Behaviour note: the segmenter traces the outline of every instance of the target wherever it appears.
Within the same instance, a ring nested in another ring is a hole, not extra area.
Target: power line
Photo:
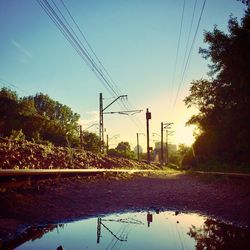
[[[75,50],[100,81],[108,92],[114,98],[118,96],[121,92],[106,69],[97,56],[90,44],[87,40],[79,26],[76,22],[69,10],[63,1],[61,0],[61,2],[69,16],[80,33],[88,47],[90,51],[86,48],[79,37],[78,37],[76,33],[62,12],[53,0],[51,0],[56,9],[53,8],[47,0],[37,0],[38,3],[64,36]],[[127,104],[122,101],[120,105],[122,107],[126,110],[128,110]],[[133,123],[138,127],[138,126],[132,117],[129,116]],[[92,57],[90,52],[93,54],[97,61],[97,63]],[[97,66],[99,62],[100,67]],[[61,19],[59,16],[60,13]]]
[[[176,100],[177,101],[181,86],[182,86],[184,79],[184,77],[186,73],[188,65],[189,65],[190,59],[193,49],[197,35],[201,20],[204,10],[206,2],[206,0],[204,0],[201,11],[197,25],[196,29],[192,42],[188,55],[183,72],[182,73],[181,79],[179,83],[178,88],[174,102],[173,107],[173,111],[174,109],[176,104]]]
[[[19,87],[12,83],[11,83],[8,81],[2,78],[0,78],[0,82],[3,86],[7,86],[6,85],[10,87],[14,88],[26,94],[30,94],[28,92]]]
[[[65,25],[51,5],[49,4],[47,0],[37,0],[41,6],[52,20],[57,26],[63,34],[64,36],[66,35],[67,40],[70,42],[74,49],[77,49],[77,53],[78,52],[82,53],[80,55],[85,62],[90,68],[97,76],[101,82],[105,84],[109,88],[108,92],[114,97],[118,96],[118,94],[111,85],[109,81],[108,81],[103,73],[100,68],[98,68],[96,63],[93,59],[90,54],[82,43],[79,38],[76,34],[73,29],[67,21],[65,17],[53,0],[52,1],[56,8],[59,12],[63,18],[67,25]],[[67,10],[67,11],[74,22],[77,26],[88,45],[90,48],[90,44],[87,41],[85,37],[73,18],[68,9]],[[62,2],[66,8],[67,8],[65,4]],[[69,31],[73,31],[73,34]],[[94,53],[96,57],[97,57],[95,53]]]
[[[75,25],[82,36],[84,40],[98,62],[109,78],[111,82],[112,82],[118,93],[118,95],[120,95],[122,94],[120,90],[112,78],[107,70],[104,66],[102,62],[101,62],[99,58],[92,47],[88,41],[86,37],[83,33],[79,26],[76,22],[69,10],[65,4],[63,0],[61,0],[62,5],[63,5],[71,19]]]
[[[59,13],[60,13],[63,19],[66,23],[70,29],[77,39],[77,40],[81,45],[84,49],[91,60],[91,57],[89,53],[86,48],[78,37],[77,35],[67,20],[56,4],[54,1],[55,0],[51,0],[54,5]]]
[[[83,33],[79,26],[76,22],[69,10],[65,4],[63,0],[61,0],[62,5],[63,5],[67,12],[70,17],[80,33],[91,51],[104,71],[107,75],[112,83],[114,88],[116,88],[116,90],[118,93],[119,96],[120,94],[121,96],[122,92],[114,81],[110,74],[104,66],[102,62],[100,60],[92,47],[86,38],[86,37]],[[123,99],[120,99],[122,106],[126,109],[124,110],[135,109],[131,104],[130,102],[127,102],[127,105]],[[138,123],[132,118],[130,118],[136,127],[140,129]],[[138,119],[139,123],[141,122]],[[139,125],[142,126],[142,124]]]
[[[179,33],[177,45],[177,49],[175,58],[174,69],[172,81],[171,88],[171,93],[173,93],[173,89],[175,80],[177,64],[178,60],[180,45],[181,37],[182,35],[183,23],[185,8],[186,1],[184,0],[183,0],[183,4],[181,16],[180,30]]]
[[[195,0],[193,10],[192,16],[191,23],[189,28],[188,37],[185,50],[183,61],[182,68],[183,71],[184,69],[184,68],[187,52],[189,43],[192,29],[193,25],[194,18],[196,9],[197,3],[198,0]]]
[[[43,2],[42,6],[45,11],[53,21],[55,24],[55,20],[58,28],[58,24],[60,26],[59,30],[63,33],[64,37],[66,35],[71,42],[70,41],[71,46],[73,41],[74,46],[73,47],[74,49],[77,48],[77,52],[80,52],[80,54],[78,53],[87,65],[96,75],[109,93],[113,96],[117,96],[117,94],[107,80],[104,75],[98,68],[96,64],[92,58],[90,57],[86,51],[86,49],[82,47],[80,43],[77,41],[79,38],[74,36],[70,31],[69,25],[68,28],[58,15],[51,5],[49,4],[47,0],[36,0],[41,3]]]

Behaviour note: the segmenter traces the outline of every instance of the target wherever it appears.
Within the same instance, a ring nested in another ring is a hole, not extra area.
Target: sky
[[[199,47],[206,48],[203,39],[204,31],[212,31],[215,23],[220,30],[227,32],[227,22],[231,13],[240,20],[244,13],[244,5],[234,0],[207,0],[192,50],[190,49],[198,22],[204,0],[197,0],[191,32],[189,35],[195,0],[67,0],[63,0],[87,40],[115,83],[121,94],[128,95],[129,108],[144,111],[130,116],[120,114],[104,115],[105,135],[109,134],[111,148],[120,141],[129,141],[132,147],[136,147],[136,133],[140,133],[140,143],[145,149],[146,139],[146,123],[145,114],[147,107],[152,114],[150,122],[150,143],[152,147],[159,139],[161,122],[168,123],[173,123],[170,130],[175,132],[169,138],[169,143],[190,145],[194,142],[193,132],[195,127],[186,127],[185,124],[191,116],[197,112],[194,108],[187,109],[182,101],[188,94],[191,81],[207,77],[208,67],[208,61],[204,60],[198,52]],[[103,93],[105,107],[114,100],[112,96],[104,85],[76,52],[48,16],[36,0],[0,0],[0,87],[7,86],[14,90],[21,96],[34,95],[39,92],[47,94],[54,99],[71,107],[73,111],[81,115],[80,122],[85,129],[99,121],[99,93]],[[70,23],[70,19],[60,0],[47,0],[55,8],[54,2]],[[109,107],[106,111],[121,111],[123,107],[118,100]],[[186,60],[190,50],[190,59],[183,77]],[[92,126],[88,131],[98,133],[98,126]],[[77,31],[72,21],[71,26]]]

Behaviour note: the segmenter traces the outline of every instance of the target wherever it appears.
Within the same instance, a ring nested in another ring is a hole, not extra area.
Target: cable
[[[206,2],[206,0],[204,0],[201,11],[197,25],[196,29],[192,42],[188,55],[186,62],[185,67],[182,74],[181,79],[179,83],[178,88],[175,99],[173,106],[173,110],[174,110],[176,103],[180,90],[182,84],[183,84],[185,73],[186,75],[187,68],[190,61],[190,59],[193,49],[197,35],[201,20],[204,10]]]
[[[113,98],[117,98],[121,92],[104,66],[101,62],[92,48],[78,25],[67,7],[63,1],[61,0],[62,5],[63,5],[71,19],[77,28],[84,40],[90,50],[89,51],[87,49],[81,41],[72,27],[62,12],[53,0],[51,0],[56,9],[54,9],[47,0],[36,0],[42,8],[49,17],[68,41],[78,54],[92,71],[103,85],[108,92]],[[120,106],[126,110],[128,110],[128,106],[123,102],[125,101],[121,100]],[[136,126],[137,128],[139,127],[133,118],[133,117],[129,116],[131,120]],[[97,61],[96,63],[95,60],[91,56],[90,52],[91,51]],[[97,63],[98,62],[101,67],[100,69],[97,64]],[[60,14],[57,14],[56,11],[57,11]],[[59,15],[62,17],[60,19]]]
[[[2,78],[0,78],[0,84],[1,82],[3,86],[7,85],[16,89],[23,92],[23,93],[30,94],[28,92],[24,90],[19,87],[18,87],[12,83],[11,83],[8,81]]]
[[[121,95],[120,89],[118,87],[112,78],[109,73],[100,60],[92,47],[86,38],[79,26],[76,22],[69,10],[65,4],[63,0],[61,0],[62,5],[63,5],[71,19],[75,25],[82,36],[87,45],[97,60],[98,62],[101,66],[111,81],[116,89],[119,95]]]
[[[97,67],[96,63],[94,61],[91,57],[90,53],[88,52],[86,47],[83,44],[73,29],[70,25],[68,21],[67,21],[65,17],[56,4],[53,0],[51,0],[58,11],[61,15],[64,21],[65,21],[69,28],[75,36],[80,45],[84,48],[84,52],[87,54],[89,59],[95,66],[97,68],[101,75],[103,75],[103,73],[101,69]],[[70,16],[74,23],[75,24],[82,35],[88,46],[91,50],[92,52],[98,60],[101,63],[88,42],[79,27],[70,13],[68,9],[62,0],[60,1],[64,4],[63,5]],[[110,84],[111,89],[113,89],[113,88],[109,82],[108,85]],[[115,94],[117,97],[117,93],[114,92],[116,91],[113,91]],[[103,65],[101,66],[105,69]]]
[[[197,0],[195,0],[194,6],[193,9],[192,17],[190,26],[188,34],[188,37],[185,50],[183,61],[182,67],[182,71],[184,70],[184,66],[186,58],[188,47],[190,39],[192,27],[193,27],[193,24],[195,13],[196,8],[197,4]]]
[[[186,4],[185,0],[183,1],[183,5],[181,17],[181,21],[179,34],[177,46],[177,49],[175,58],[174,69],[172,81],[171,88],[171,93],[173,93],[173,88],[175,80],[176,71],[178,58],[179,55],[180,43],[181,38],[182,34],[183,23],[185,8],[185,4]]]
[[[51,14],[49,6],[45,3],[45,4],[41,1],[43,0],[37,0],[37,1],[39,4],[44,10],[49,17],[51,19],[71,45],[76,51],[78,54],[84,61],[87,65],[93,72],[98,78],[102,83],[102,80],[99,75],[95,72],[94,67],[92,67],[90,63],[86,59],[82,53],[82,51],[74,42],[71,38],[72,38],[68,32],[63,29],[63,27],[58,19],[57,19]],[[110,91],[104,83],[104,86],[109,93]]]
[[[113,79],[98,57],[94,50],[86,38],[79,26],[76,22],[69,10],[65,4],[63,0],[61,0],[62,5],[63,5],[71,19],[75,25],[82,36],[84,40],[93,54],[100,65],[109,78],[111,82],[118,93],[118,95],[121,95],[122,92],[121,91],[118,87],[116,83],[115,83]],[[122,105],[126,111],[127,110],[130,109],[122,99],[121,101]],[[141,130],[135,120],[131,117],[130,118],[136,127],[140,129],[138,130]],[[142,126],[141,123],[140,126]],[[133,109],[135,109],[134,107]],[[139,122],[140,124],[140,121]]]
[[[57,14],[53,8],[48,2],[47,0],[42,0],[44,3],[47,10],[46,13],[50,12],[49,18],[50,16],[50,19],[52,15],[52,17],[57,23],[61,28],[60,29],[61,32],[63,28],[63,33],[64,35],[66,32],[66,36],[72,41],[74,45],[73,48],[77,47],[77,50],[82,54],[82,58],[85,62],[98,77],[104,85],[106,85],[108,92],[113,96],[117,96],[117,94],[113,89],[105,77],[100,71],[94,62],[94,60],[90,58],[88,54],[86,51],[81,45],[70,31],[63,22]],[[71,45],[73,44],[70,41]]]

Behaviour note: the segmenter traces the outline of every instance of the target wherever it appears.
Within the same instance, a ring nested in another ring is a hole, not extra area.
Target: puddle
[[[207,217],[192,213],[182,213],[171,211],[163,212],[155,211],[153,212],[136,212],[117,214],[113,214],[96,218],[92,218],[70,223],[54,225],[49,225],[30,229],[19,238],[5,246],[4,249],[10,249],[27,250],[31,249],[42,250],[55,250],[61,245],[65,250],[92,249],[120,249],[131,250],[129,249],[157,250],[172,249],[170,250],[182,249],[250,249],[250,230],[239,228],[219,222]]]

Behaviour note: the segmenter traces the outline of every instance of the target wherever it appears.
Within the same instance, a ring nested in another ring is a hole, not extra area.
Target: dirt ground
[[[2,242],[15,237],[26,227],[33,225],[60,222],[79,219],[102,214],[132,210],[141,210],[158,209],[162,210],[171,209],[181,211],[190,211],[197,212],[217,218],[235,224],[250,227],[250,177],[242,177],[208,176],[201,175],[179,174],[162,174],[147,174],[142,175],[136,174],[130,176],[127,174],[121,174],[117,176],[108,175],[96,177],[76,177],[60,179],[54,179],[35,181],[26,181],[20,182],[14,181],[0,184],[0,238]]]

